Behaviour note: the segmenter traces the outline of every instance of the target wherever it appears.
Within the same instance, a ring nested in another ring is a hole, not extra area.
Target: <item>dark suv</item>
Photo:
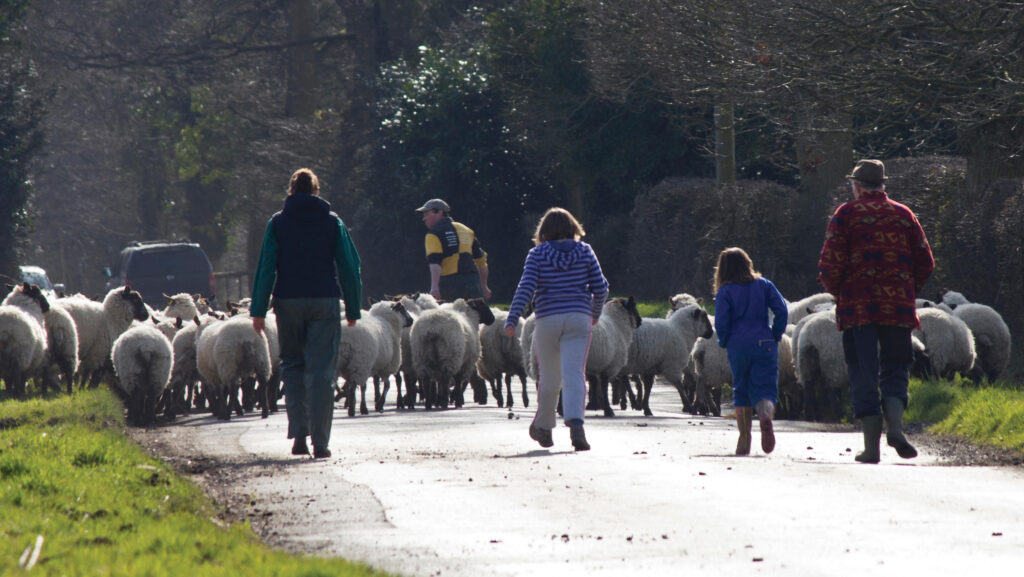
[[[212,300],[214,293],[214,278],[212,266],[207,256],[199,244],[183,241],[148,241],[133,243],[122,250],[114,270],[104,269],[108,279],[106,286],[107,291],[126,284],[141,294],[145,302],[155,308],[161,308],[165,302],[164,295],[173,295],[178,293],[201,294]]]

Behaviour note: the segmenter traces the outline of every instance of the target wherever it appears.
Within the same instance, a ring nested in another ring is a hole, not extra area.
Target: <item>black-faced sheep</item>
[[[52,304],[67,311],[74,318],[78,336],[79,377],[82,384],[88,381],[90,386],[96,386],[109,362],[113,341],[132,325],[134,320],[145,321],[150,317],[140,294],[126,286],[113,289],[108,292],[101,304],[79,295],[58,299]]]
[[[355,416],[355,400],[357,387],[361,393],[360,414],[368,414],[365,398],[366,379],[373,378],[376,390],[381,379],[385,382],[383,391],[377,390],[375,409],[382,413],[389,386],[387,381],[391,375],[397,372],[401,364],[401,333],[403,328],[412,326],[413,320],[401,302],[382,301],[374,304],[355,326],[342,328],[337,359],[337,372],[346,382],[348,416]]]
[[[985,376],[991,383],[1005,370],[1009,363],[1011,351],[1011,337],[1009,329],[1002,317],[996,310],[986,305],[968,302],[963,294],[948,290],[943,296],[943,302],[937,307],[946,310],[965,322],[974,336],[976,357],[975,365],[971,376],[977,383]]]
[[[215,414],[222,420],[229,420],[232,407],[238,415],[244,414],[236,394],[245,380],[254,374],[257,382],[257,393],[261,407],[261,416],[265,418],[269,415],[269,392],[268,383],[272,372],[269,347],[266,336],[255,331],[250,318],[241,316],[200,326],[196,343],[196,362],[204,387],[204,394],[210,402]]]
[[[830,305],[834,306],[835,302],[834,297],[828,293],[817,293],[800,300],[788,303],[788,317],[787,322],[791,325],[795,325],[803,318],[815,312],[825,309],[830,308]]]
[[[48,358],[51,370],[55,369],[64,381],[69,396],[73,390],[74,377],[78,370],[79,363],[78,354],[79,346],[77,328],[72,317],[66,310],[56,306],[50,308],[44,315],[44,328],[47,336],[48,350]]]
[[[606,302],[599,320],[592,328],[591,339],[585,371],[590,390],[588,408],[592,410],[603,410],[605,416],[615,416],[608,398],[608,385],[624,368],[629,358],[629,350],[634,331],[643,323],[637,311],[635,301],[632,297],[626,298],[613,298]]]
[[[480,353],[478,324],[490,324],[494,322],[494,315],[483,299],[459,299],[435,309],[425,311],[415,321],[411,329],[411,346],[415,371],[425,392],[425,406],[429,409],[435,405],[442,408],[447,408],[450,394],[454,395],[455,405],[460,408],[464,403],[463,387],[475,372]]]
[[[49,309],[49,304],[37,285],[24,284],[13,287],[0,306],[0,376],[3,380],[9,394],[16,398],[24,398],[26,394],[26,382],[28,378],[37,378],[42,376],[42,371],[47,367],[48,349],[47,336],[44,329],[44,315]]]
[[[418,391],[417,384],[419,380],[414,368],[410,339],[411,327],[406,327],[402,329],[401,344],[401,360],[400,371],[395,373],[396,391],[396,405],[398,409],[414,410]],[[401,302],[414,321],[426,310],[436,309],[439,305],[432,295],[428,293],[414,293],[397,297],[398,302]],[[402,394],[403,381],[406,389],[405,395]]]
[[[672,311],[666,319],[645,318],[633,333],[627,362],[621,375],[638,375],[643,387],[638,401],[646,416],[653,415],[649,403],[651,391],[656,376],[661,376],[676,388],[680,396],[684,411],[691,406],[682,381],[683,372],[690,359],[690,352],[698,338],[710,338],[714,333],[708,314],[695,302]],[[677,301],[672,301],[674,309]]]
[[[838,331],[834,308],[807,315],[797,323],[792,339],[792,347],[797,376],[804,393],[803,403],[806,420],[834,422],[840,420],[842,394],[849,389],[849,379],[842,341],[842,333]]]
[[[963,320],[938,308],[927,307],[916,310],[921,323],[921,328],[913,333],[925,346],[932,373],[944,379],[951,379],[957,372],[966,377],[971,375],[976,356],[974,338],[971,331]]]
[[[140,323],[131,327],[119,336],[112,345],[111,356],[115,373],[118,377],[115,388],[121,395],[127,406],[129,423],[139,426],[145,426],[154,422],[157,404],[170,380],[173,358],[172,344],[160,330],[150,324]]]
[[[495,320],[492,324],[480,327],[481,356],[477,364],[478,375],[490,383],[491,389],[499,407],[507,406],[510,410],[514,405],[512,390],[512,378],[518,376],[522,386],[522,400],[524,408],[529,406],[529,400],[523,352],[520,343],[524,321],[520,317],[516,330],[515,337],[510,337],[505,334],[504,327],[508,312],[492,308]],[[507,390],[507,395],[503,394],[502,379]]]

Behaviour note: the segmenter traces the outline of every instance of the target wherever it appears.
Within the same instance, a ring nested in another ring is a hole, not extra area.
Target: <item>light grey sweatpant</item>
[[[586,401],[585,365],[591,337],[591,315],[584,313],[572,312],[536,318],[533,341],[534,351],[538,361],[538,379],[537,410],[534,420],[535,425],[545,429],[553,429],[556,423],[556,411],[559,393],[562,392],[563,419],[567,423],[573,420],[583,421]]]

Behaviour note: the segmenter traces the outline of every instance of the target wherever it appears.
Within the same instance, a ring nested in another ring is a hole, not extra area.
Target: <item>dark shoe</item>
[[[305,437],[296,437],[293,443],[293,446],[291,452],[294,455],[309,455],[310,453],[309,449],[307,445]]]
[[[331,451],[325,447],[320,447],[314,446],[314,450],[313,455],[314,459],[322,459],[331,457]]]
[[[902,399],[894,397],[886,397],[883,401],[883,412],[886,423],[886,430],[887,444],[895,449],[900,457],[906,459],[915,458],[918,454],[916,450],[907,440],[902,431],[902,417],[905,408]]]
[[[576,451],[585,451],[590,450],[590,446],[586,439],[583,426],[581,425],[570,427],[570,437],[572,445]]]
[[[538,442],[541,447],[548,448],[553,446],[553,443],[551,431],[531,424],[529,428],[529,434],[530,438]]]
[[[879,448],[882,426],[882,415],[870,415],[862,418],[862,428],[864,440],[864,451],[855,456],[855,460],[862,463],[876,464],[880,461]]]

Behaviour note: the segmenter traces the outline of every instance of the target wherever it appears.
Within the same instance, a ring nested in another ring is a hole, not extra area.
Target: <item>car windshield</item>
[[[42,289],[47,290],[52,290],[52,286],[45,272],[42,272],[34,270],[22,270],[21,275],[24,282],[36,285]]]
[[[182,273],[197,273],[208,272],[209,268],[208,262],[200,250],[184,249],[172,249],[137,252],[132,256],[129,267],[129,274],[133,276],[143,276],[156,275],[170,271]]]

